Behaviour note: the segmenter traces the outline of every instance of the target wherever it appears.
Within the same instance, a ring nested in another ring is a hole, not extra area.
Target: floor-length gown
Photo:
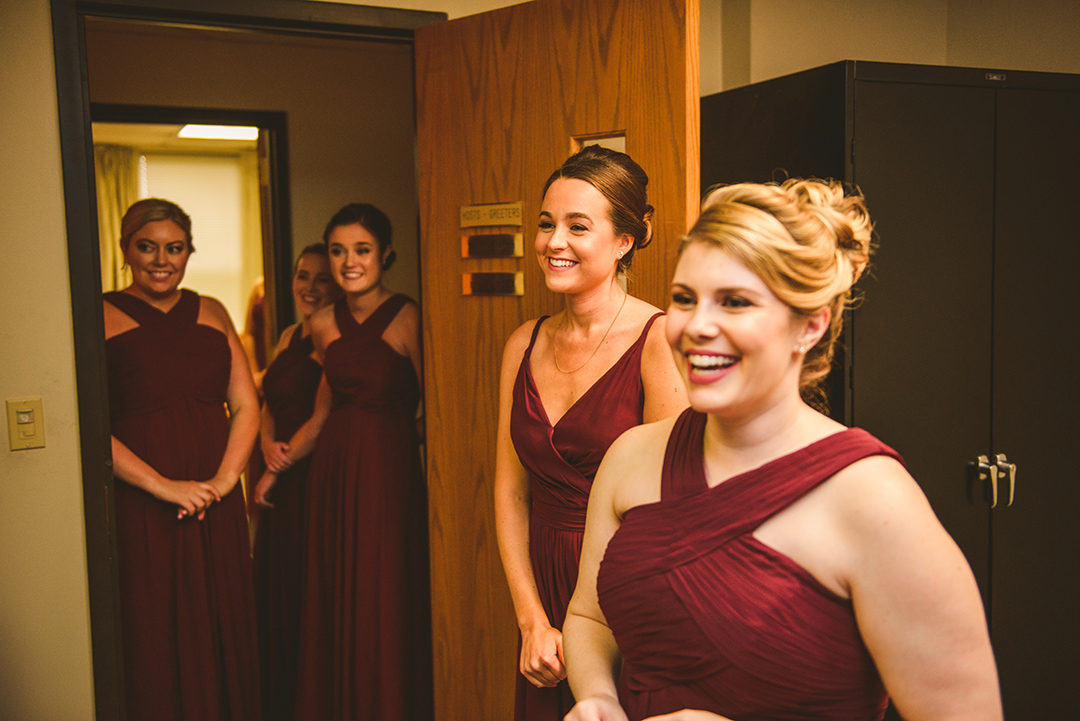
[[[243,495],[239,487],[209,508],[204,519],[177,519],[178,506],[161,501],[131,484],[118,480],[114,483],[127,712],[130,721],[197,720],[256,721],[261,718],[257,643],[249,543]],[[140,324],[106,341],[112,435],[164,477],[176,480],[208,480],[216,474],[228,443],[229,425],[225,404],[232,360],[227,338],[220,330],[198,323],[199,295],[184,289],[178,302],[167,314],[123,291],[106,294],[105,299]]]
[[[577,579],[587,504],[594,476],[609,446],[625,431],[643,422],[644,392],[641,377],[641,358],[649,330],[661,312],[648,319],[638,339],[609,370],[572,405],[553,427],[550,423],[534,381],[530,364],[532,350],[545,316],[537,321],[514,383],[510,433],[519,459],[529,475],[532,504],[530,519],[530,551],[533,570],[542,605],[552,626],[561,630]],[[566,680],[551,688],[538,688],[518,672],[517,677],[515,721],[560,721],[575,703]]]
[[[754,529],[850,464],[872,455],[900,456],[865,431],[849,428],[709,488],[704,469],[703,440],[707,416],[688,410],[677,419],[666,447],[659,502],[631,508],[608,545],[597,579],[599,602],[624,658],[619,697],[631,721],[688,708],[706,710],[740,721],[869,721],[883,718],[888,697],[859,633],[850,600],[836,596],[793,560],[754,538]]]
[[[415,415],[421,393],[411,360],[395,351],[382,338],[383,332],[410,299],[396,294],[382,303],[362,324],[356,321],[343,298],[333,309],[341,336],[326,348],[323,371],[333,392],[333,405],[316,445],[308,481],[297,718],[310,721],[355,720],[390,721],[432,719],[432,669],[426,489],[420,463]]]
[[[295,705],[299,631],[305,487],[311,459],[310,455],[298,461],[289,469],[278,476],[269,497],[275,508],[261,510],[254,551],[256,600],[261,661],[264,719],[270,721],[292,719]],[[322,366],[312,358],[313,346],[311,336],[302,336],[302,326],[296,326],[288,346],[280,350],[265,374],[263,385],[265,401],[274,421],[275,440],[287,442],[312,414],[317,390],[322,374]]]

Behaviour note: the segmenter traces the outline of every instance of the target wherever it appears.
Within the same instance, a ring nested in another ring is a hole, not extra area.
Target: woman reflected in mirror
[[[363,202],[342,207],[328,222],[324,235],[332,275],[344,296],[311,316],[311,338],[324,371],[311,419],[290,444],[290,454],[314,449],[307,484],[296,718],[302,721],[344,721],[354,719],[432,719],[433,714],[426,486],[420,462],[417,410],[423,393],[419,306],[412,300],[383,286],[383,274],[394,261],[390,221],[380,209]]]
[[[180,287],[193,248],[190,218],[177,204],[151,197],[132,204],[122,220],[120,245],[134,281],[127,288],[104,295],[104,311],[114,472],[117,542],[127,717],[134,720],[228,718],[240,721],[261,719],[256,630],[247,523],[243,495],[234,490],[253,447],[259,427],[258,400],[244,351],[226,309],[217,301]]]
[[[312,314],[336,301],[342,293],[332,276],[325,244],[316,243],[303,248],[295,263],[291,291],[302,321],[283,330],[276,354],[263,376],[264,402],[260,435],[262,456],[267,468],[255,487],[254,502],[261,508],[254,550],[255,584],[262,677],[264,720],[292,720],[294,711],[298,653],[305,488],[311,455],[298,456],[293,450],[305,444],[297,435],[314,412],[316,397],[323,371],[312,341]]]

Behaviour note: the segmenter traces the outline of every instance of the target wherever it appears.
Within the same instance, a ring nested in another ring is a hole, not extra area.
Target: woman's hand
[[[627,721],[627,716],[619,704],[616,698],[608,696],[595,696],[580,700],[565,717],[564,721]]]
[[[274,509],[274,504],[269,501],[269,495],[277,480],[277,474],[267,470],[263,475],[257,484],[254,494],[254,503],[258,506],[263,508]]]
[[[730,721],[729,717],[725,717],[706,711],[685,709],[674,713],[650,717],[644,721]]]
[[[263,452],[264,460],[268,469],[273,472],[279,474],[286,471],[292,466],[294,462],[288,455],[290,448],[288,443],[279,441],[275,441],[268,444],[263,444]]]
[[[522,629],[522,648],[520,660],[520,669],[522,674],[537,687],[552,687],[567,677],[563,658],[562,643],[562,632],[545,624],[528,629]]]
[[[175,481],[166,479],[162,483],[156,495],[159,499],[178,506],[178,519],[195,516],[200,520],[205,516],[206,511],[213,503],[221,500],[221,495],[215,486],[210,482],[184,481]]]

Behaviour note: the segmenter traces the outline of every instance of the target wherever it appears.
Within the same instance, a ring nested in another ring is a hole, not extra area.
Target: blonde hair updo
[[[827,412],[827,398],[821,383],[831,368],[835,344],[842,329],[843,313],[855,284],[870,261],[872,224],[860,191],[847,192],[838,181],[793,178],[780,183],[758,184],[746,183],[715,188],[706,195],[699,218],[683,240],[680,252],[693,242],[705,242],[720,248],[761,278],[771,291],[798,316],[807,317],[827,306],[831,312],[830,326],[820,341],[805,353],[800,376],[800,393],[804,401],[822,412]]]

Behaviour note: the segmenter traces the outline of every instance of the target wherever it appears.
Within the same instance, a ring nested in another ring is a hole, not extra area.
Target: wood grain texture
[[[650,201],[656,208],[654,245],[636,255],[630,286],[634,293],[663,308],[677,244],[698,208],[698,153],[697,0],[540,0],[420,29],[416,33],[417,108],[428,466],[437,720],[512,719],[517,636],[515,619],[498,552],[494,526],[493,489],[499,372],[503,342],[523,321],[561,310],[561,299],[547,290],[532,247],[543,181],[568,156],[573,136],[616,131],[625,133],[627,150],[650,174]],[[461,259],[459,206],[512,201],[524,202],[525,258]],[[461,297],[461,272],[520,271],[526,276],[524,297]]]

